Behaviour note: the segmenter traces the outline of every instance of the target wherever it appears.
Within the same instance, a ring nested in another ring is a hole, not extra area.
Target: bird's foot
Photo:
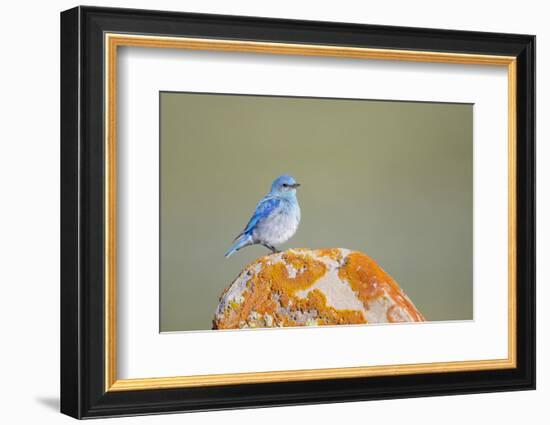
[[[272,251],[272,253],[277,254],[275,253],[279,253],[282,251],[280,251],[276,248],[271,245],[267,244],[262,244],[263,246]]]

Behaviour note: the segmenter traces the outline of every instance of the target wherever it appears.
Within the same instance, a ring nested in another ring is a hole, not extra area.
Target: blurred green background
[[[436,321],[472,319],[473,303],[473,114],[472,105],[389,101],[352,100],[161,92],[160,97],[161,200],[160,311],[161,331],[211,330],[213,316],[220,294],[248,263],[267,252],[263,247],[246,247],[227,260],[223,255],[234,238],[246,224],[260,198],[267,193],[274,178],[283,173],[290,173],[302,184],[298,196],[303,218],[296,235],[281,247],[342,247],[361,251],[370,256],[396,280],[427,319]]]

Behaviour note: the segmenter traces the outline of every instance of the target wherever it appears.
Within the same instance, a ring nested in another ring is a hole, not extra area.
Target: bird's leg
[[[272,253],[279,253],[280,251],[276,249],[276,248],[271,245],[266,243],[262,243],[262,245],[272,251]]]

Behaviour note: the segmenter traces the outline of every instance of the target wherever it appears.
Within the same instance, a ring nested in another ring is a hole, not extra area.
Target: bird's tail
[[[229,250],[225,253],[225,257],[227,258],[242,248],[252,243],[252,238],[249,234],[244,233],[238,237],[233,244]]]

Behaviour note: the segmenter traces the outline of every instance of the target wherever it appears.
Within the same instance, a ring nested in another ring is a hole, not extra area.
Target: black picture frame
[[[474,32],[229,16],[109,8],[77,7],[61,13],[61,412],[76,418],[83,418],[320,403],[535,389],[535,37],[531,35]],[[515,56],[517,60],[517,260],[517,367],[512,369],[288,382],[111,392],[105,392],[104,294],[104,144],[104,32],[133,33],[286,43],[299,43],[391,49]]]

